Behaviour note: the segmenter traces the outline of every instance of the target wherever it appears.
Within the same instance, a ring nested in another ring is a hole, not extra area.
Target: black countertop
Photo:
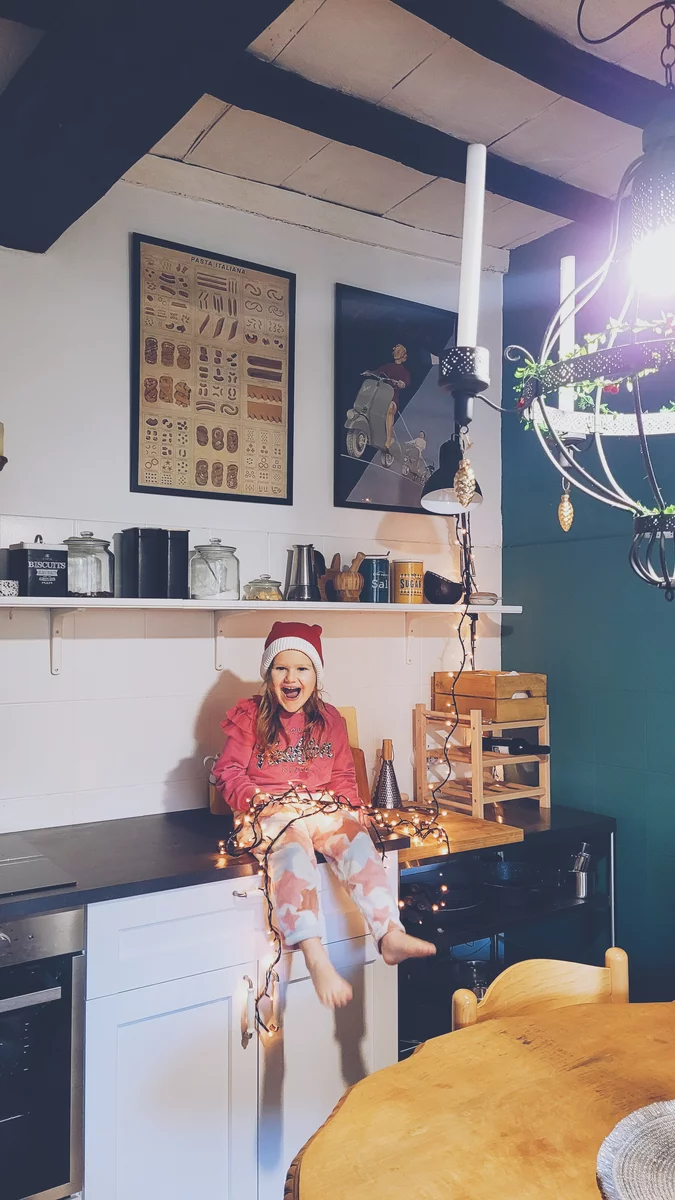
[[[135,895],[250,875],[259,869],[251,855],[236,859],[219,855],[219,840],[227,836],[230,826],[227,819],[213,817],[206,808],[125,819],[28,831],[21,835],[40,853],[78,880],[75,886],[0,897],[0,920]],[[541,814],[513,802],[508,808],[508,823],[523,826],[526,839],[546,834],[547,840],[594,828],[606,831],[616,826],[613,818],[559,806]],[[387,847],[393,851],[409,847],[408,838],[392,839]],[[12,834],[0,837],[0,858],[3,854],[3,842],[10,852]]]
[[[251,875],[260,868],[251,855],[235,858],[219,855],[219,840],[227,837],[231,827],[229,820],[212,816],[208,809],[194,809],[156,815],[27,831],[21,835],[36,851],[67,872],[78,883],[74,886],[0,897],[0,920],[107,900]],[[386,849],[398,850],[409,846],[408,838],[391,839]],[[0,859],[5,845],[10,854],[12,834],[0,836]]]

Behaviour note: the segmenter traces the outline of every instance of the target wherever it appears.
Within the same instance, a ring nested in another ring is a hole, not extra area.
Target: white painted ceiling
[[[206,95],[154,149],[152,153],[212,170],[298,192],[431,231],[461,236],[464,185],[418,172],[393,160],[324,138],[268,117],[223,104]],[[509,249],[566,223],[562,218],[488,193],[484,239],[489,246]]]
[[[284,12],[249,48],[252,54],[283,69],[405,115],[465,141],[485,141],[494,154],[604,196],[612,195],[627,164],[640,153],[640,130],[590,110],[483,57],[388,0],[294,0]],[[438,233],[461,235],[463,188],[457,183],[418,172],[395,161],[227,104],[206,94],[153,149],[154,155],[183,161],[196,167],[256,181],[378,215],[397,222]],[[496,196],[488,196],[485,239],[490,246],[508,249],[533,239],[566,222],[560,217]],[[659,57],[664,34],[656,11],[607,45],[583,48],[648,77],[663,80]],[[502,0],[516,10],[574,44],[582,45],[576,31],[577,0]],[[0,93],[8,84],[43,36],[42,31],[0,18]],[[639,7],[638,0],[586,0],[585,29],[599,37],[632,17]]]
[[[622,66],[631,71],[662,83],[664,78],[659,55],[665,41],[658,11],[652,12],[617,38],[603,45],[587,46],[578,35],[576,24],[578,0],[503,0],[508,6],[551,30],[571,43],[591,53]],[[586,35],[592,37],[604,37],[634,17],[647,3],[640,0],[587,0],[582,17],[582,27]]]
[[[285,70],[407,116],[465,141],[484,141],[494,154],[604,196],[612,196],[626,167],[640,152],[640,130],[586,108],[486,59],[388,0],[296,0],[249,48],[253,54]],[[201,167],[295,191],[439,233],[461,235],[463,186],[444,179],[425,175],[399,163],[355,147],[334,142],[267,117],[226,106],[206,96],[153,151]],[[536,238],[566,222],[560,217],[496,196],[488,196],[485,239],[490,246],[508,249]],[[512,0],[512,6],[572,41],[575,37],[576,0]],[[589,0],[593,15],[592,32],[603,31],[609,20],[623,20],[635,11],[635,0]],[[658,63],[659,42],[653,31],[638,29],[602,51],[606,56],[635,55],[649,33],[651,53]]]

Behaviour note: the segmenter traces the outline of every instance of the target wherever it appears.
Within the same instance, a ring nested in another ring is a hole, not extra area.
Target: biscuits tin
[[[67,596],[68,555],[65,546],[47,545],[43,543],[42,539],[39,535],[34,542],[23,542],[10,545],[7,555],[7,574],[10,579],[18,581],[20,596],[41,597],[50,598]]]

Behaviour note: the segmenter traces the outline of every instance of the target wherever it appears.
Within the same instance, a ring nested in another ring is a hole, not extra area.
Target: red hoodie
[[[306,745],[304,740],[305,715],[303,709],[293,715],[280,711],[285,740],[278,741],[265,758],[257,744],[255,733],[260,697],[253,697],[238,702],[226,715],[222,727],[227,735],[226,745],[214,768],[216,783],[231,808],[238,811],[245,811],[257,790],[281,795],[293,785],[300,786],[311,792],[331,790],[354,805],[361,806],[345,721],[335,707],[324,705],[325,730],[318,740],[311,738]]]

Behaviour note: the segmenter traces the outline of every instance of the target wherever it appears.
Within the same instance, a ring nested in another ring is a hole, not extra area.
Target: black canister
[[[51,598],[66,597],[68,589],[68,556],[65,546],[53,546],[44,544],[39,535],[33,543],[22,542],[10,546],[7,557],[9,577],[19,582],[19,595],[23,596]]]
[[[388,556],[372,556],[364,557],[358,569],[364,580],[364,585],[359,598],[361,602],[374,603],[390,603],[390,565]]]
[[[119,569],[117,575],[118,594],[124,597],[151,598],[188,599],[189,595],[188,572],[188,531],[145,528],[124,529],[116,538],[116,556]]]

